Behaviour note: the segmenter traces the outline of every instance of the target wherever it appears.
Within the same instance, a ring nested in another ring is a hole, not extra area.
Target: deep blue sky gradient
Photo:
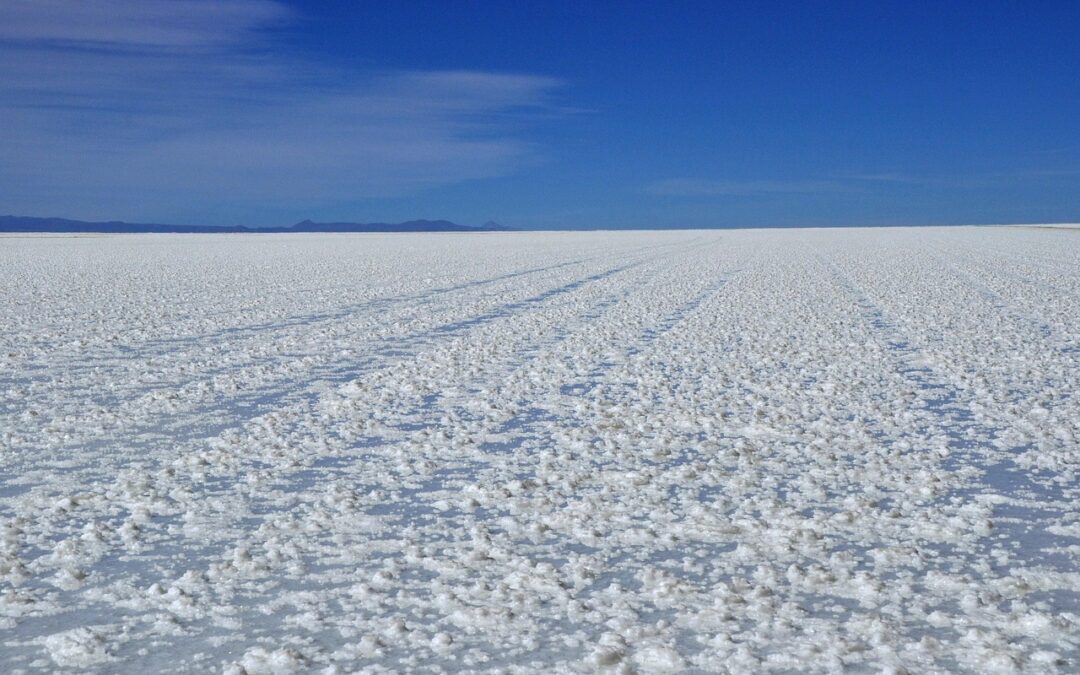
[[[170,74],[156,92],[119,90],[91,112],[54,113],[56,100],[20,90],[22,110],[50,111],[25,124],[15,159],[27,160],[66,146],[48,134],[60,134],[87,155],[113,148],[120,157],[85,186],[74,173],[52,175],[46,163],[20,175],[17,167],[0,168],[0,210],[53,215],[221,224],[280,225],[299,220],[398,220],[438,216],[473,225],[489,219],[522,227],[683,227],[1038,222],[1080,221],[1080,3],[939,3],[337,2],[275,4],[281,15],[251,17],[221,40],[180,39],[135,47],[163,61],[186,49],[201,51],[195,58],[235,64],[253,58],[257,83],[237,83],[234,67],[200,105],[198,78]],[[24,33],[0,39],[27,66],[80,49],[132,51],[125,39],[55,38],[36,16]],[[242,126],[246,149],[272,137],[264,164],[222,171],[211,186],[196,178],[231,160],[212,156]],[[364,99],[364,114],[316,114],[311,130],[297,126],[297,100],[326,97],[328,107],[352,106],[356,95]],[[123,171],[125,153],[162,171],[157,182]],[[326,185],[325,175],[343,179],[331,188],[288,191],[289,185]],[[394,99],[389,113],[370,113],[372,100]],[[112,55],[103,68],[132,68],[123,56]],[[186,161],[169,185],[170,157]],[[261,119],[279,105],[281,118]],[[144,127],[154,133],[131,140]]]

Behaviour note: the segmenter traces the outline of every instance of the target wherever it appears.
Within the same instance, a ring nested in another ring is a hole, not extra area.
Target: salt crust
[[[0,670],[23,671],[325,673],[425,671],[522,672],[1075,672],[1080,669],[1080,451],[1080,234],[1046,229],[920,229],[465,235],[140,236],[0,238]]]

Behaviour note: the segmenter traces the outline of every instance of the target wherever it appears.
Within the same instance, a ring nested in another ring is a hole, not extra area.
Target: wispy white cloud
[[[233,47],[250,32],[276,25],[291,17],[293,12],[283,4],[269,0],[142,0],[138,2],[127,0],[6,0],[0,7],[0,40],[22,42],[33,45],[76,45],[86,47],[113,48],[123,47],[148,49]]]
[[[789,194],[851,191],[852,187],[839,181],[829,180],[718,180],[691,178],[675,178],[655,182],[645,187],[646,191],[655,195],[688,197],[711,196],[746,196],[776,194]]]
[[[920,175],[894,172],[844,174],[842,178],[864,184],[893,185],[903,185],[930,188],[955,189],[974,189],[1000,187],[1025,181],[1058,178],[1071,178],[1080,174],[1075,168],[1040,169],[1027,169],[1022,168],[1006,171],[986,171],[955,175],[939,174]]]
[[[657,181],[645,186],[644,191],[649,194],[668,197],[708,197],[786,195],[836,194],[846,193],[862,194],[909,189],[926,189],[973,190],[1009,186],[1025,181],[1053,178],[1068,179],[1080,175],[1080,171],[1066,168],[1055,170],[1016,170],[1000,172],[983,172],[960,175],[931,174],[923,175],[891,171],[834,173],[822,179],[768,180],[719,180],[700,178],[676,178]]]
[[[0,6],[0,127],[6,145],[0,161],[5,210],[34,213],[51,212],[60,206],[77,215],[130,217],[168,212],[172,205],[195,199],[222,205],[262,202],[313,208],[328,201],[404,195],[435,186],[506,174],[536,160],[537,153],[527,131],[531,118],[559,111],[554,99],[561,82],[538,75],[459,71],[340,70],[277,54],[274,32],[295,18],[289,9],[271,0],[160,0],[84,2],[73,0],[10,0]]]

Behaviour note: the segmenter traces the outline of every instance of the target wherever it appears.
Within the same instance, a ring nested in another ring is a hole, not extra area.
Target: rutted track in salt
[[[5,240],[0,271],[7,332],[0,334],[0,438],[5,474],[0,486],[0,643],[4,670],[206,671],[381,670],[672,671],[935,670],[1068,672],[1080,665],[1080,520],[1077,320],[1080,271],[1065,262],[1080,246],[1076,233],[965,228],[945,230],[525,234],[483,236],[141,237]],[[1054,274],[1027,274],[1044,257]]]

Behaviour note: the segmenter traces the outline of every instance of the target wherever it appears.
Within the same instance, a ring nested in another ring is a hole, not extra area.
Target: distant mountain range
[[[0,216],[0,232],[39,233],[277,233],[348,232],[477,232],[508,231],[512,229],[493,222],[488,222],[478,227],[461,225],[445,220],[414,220],[396,224],[382,223],[355,223],[349,222],[317,223],[310,220],[305,220],[289,227],[252,227],[236,226],[228,227],[131,223],[119,221],[91,222],[58,218],[46,218],[11,216]]]

